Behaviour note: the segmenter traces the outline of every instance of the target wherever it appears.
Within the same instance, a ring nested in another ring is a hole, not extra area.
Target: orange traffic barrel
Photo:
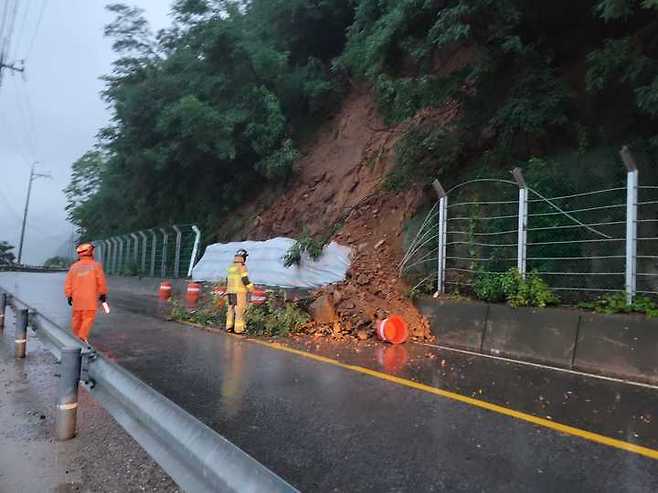
[[[225,295],[226,297],[226,290],[224,287],[220,286],[216,286],[216,287],[212,289],[211,293],[215,300],[218,307],[221,307],[225,304],[226,300]]]
[[[403,318],[397,315],[392,315],[385,319],[377,322],[377,335],[382,341],[391,343],[392,344],[403,344],[408,338],[408,328],[406,323]]]
[[[257,305],[261,305],[265,303],[267,300],[267,293],[263,290],[258,289],[254,289],[251,294],[250,300],[251,304]]]
[[[188,305],[193,306],[197,303],[201,295],[202,288],[200,284],[196,282],[189,282],[187,286],[186,295],[185,299]]]
[[[159,294],[159,299],[162,300],[167,300],[171,298],[172,294],[172,285],[170,281],[163,281],[160,283]]]

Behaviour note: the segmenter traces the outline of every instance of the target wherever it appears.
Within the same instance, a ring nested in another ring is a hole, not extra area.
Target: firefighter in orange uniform
[[[228,270],[226,291],[228,299],[226,326],[227,331],[233,330],[237,335],[245,332],[246,326],[244,317],[247,306],[247,293],[254,290],[254,286],[249,279],[249,275],[245,264],[248,254],[246,250],[241,249],[235,254],[233,263]]]
[[[106,301],[108,291],[105,276],[101,265],[93,259],[94,246],[90,243],[83,243],[76,249],[79,259],[70,268],[66,278],[64,292],[69,304],[72,308],[72,330],[74,335],[84,342],[88,343],[89,334],[93,325],[96,315],[98,303]]]

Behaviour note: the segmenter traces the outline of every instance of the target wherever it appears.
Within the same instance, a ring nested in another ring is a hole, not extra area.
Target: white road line
[[[612,382],[635,386],[654,390],[658,390],[658,386],[650,384],[632,381],[618,378],[610,377],[584,372],[535,363],[498,356],[491,355],[443,346],[426,343],[414,342],[416,344],[448,351],[507,362],[515,364],[551,370],[571,374]]]

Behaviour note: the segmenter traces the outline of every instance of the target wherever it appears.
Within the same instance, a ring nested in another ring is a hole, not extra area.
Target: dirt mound
[[[373,156],[373,149],[381,149],[384,153],[394,138],[394,132],[387,129],[378,116],[376,106],[367,93],[355,92],[346,99],[342,109],[328,126],[320,132],[315,141],[309,144],[306,153],[297,165],[299,169],[298,178],[289,191],[284,194],[257,218],[249,237],[264,239],[280,235],[291,235],[299,233],[306,227],[311,234],[315,235],[341,219],[349,209],[378,190],[382,178],[390,166],[390,160]]]
[[[341,110],[311,144],[299,164],[300,172],[294,185],[257,218],[249,234],[250,238],[265,239],[280,235],[297,236],[305,229],[312,235],[323,234],[339,225],[338,231],[333,237],[338,243],[351,246],[355,254],[347,282],[319,291],[318,296],[329,293],[338,313],[338,322],[325,326],[315,326],[311,331],[339,336],[344,335],[371,337],[374,333],[374,320],[378,311],[400,314],[408,323],[413,337],[430,338],[428,324],[407,297],[408,286],[400,280],[397,266],[402,256],[402,232],[405,222],[412,216],[423,197],[422,189],[416,187],[401,193],[383,191],[381,186],[384,178],[394,164],[394,145],[407,127],[430,118],[440,124],[452,122],[459,112],[457,105],[450,103],[438,109],[420,111],[411,121],[397,127],[387,127],[379,116],[376,105],[368,91],[356,90],[346,99]]]

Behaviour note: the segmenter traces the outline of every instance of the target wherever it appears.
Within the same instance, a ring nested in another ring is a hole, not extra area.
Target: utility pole
[[[36,179],[41,178],[52,178],[51,174],[41,174],[35,172],[35,167],[39,162],[34,162],[31,168],[27,194],[22,224],[21,233],[18,256],[17,262],[20,266],[22,263],[22,255],[24,242],[24,238],[26,226],[29,205],[31,194],[32,184]]]

